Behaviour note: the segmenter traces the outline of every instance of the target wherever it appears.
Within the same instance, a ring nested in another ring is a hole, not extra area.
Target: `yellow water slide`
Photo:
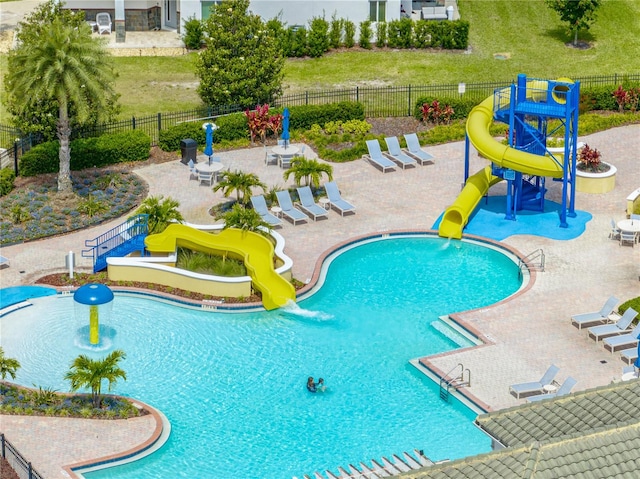
[[[283,306],[290,300],[295,300],[295,290],[292,284],[276,272],[274,268],[274,245],[265,237],[256,233],[233,228],[226,229],[214,234],[198,230],[189,226],[178,224],[170,224],[163,233],[147,236],[145,243],[147,251],[161,253],[170,253],[175,251],[178,246],[213,254],[231,254],[244,260],[245,265],[254,285],[262,294],[262,299],[265,309],[270,310]]]
[[[532,175],[559,178],[563,176],[562,166],[549,156],[531,154],[508,146],[493,138],[490,133],[490,128],[493,118],[494,96],[490,96],[471,110],[467,120],[466,129],[468,138],[481,155],[501,167]],[[446,209],[439,227],[439,236],[448,238],[461,239],[463,229],[478,203],[492,185],[502,180],[491,174],[491,165],[469,177],[463,189],[452,205]],[[508,106],[509,96],[509,88],[501,92],[501,107]]]

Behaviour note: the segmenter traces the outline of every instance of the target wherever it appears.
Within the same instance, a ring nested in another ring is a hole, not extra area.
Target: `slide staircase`
[[[148,215],[144,214],[140,214],[129,218],[126,222],[119,225],[94,239],[85,241],[85,246],[90,248],[82,251],[82,257],[93,258],[93,272],[96,273],[107,268],[107,258],[112,257],[124,257],[138,250],[144,256],[145,245],[144,241],[148,233]]]

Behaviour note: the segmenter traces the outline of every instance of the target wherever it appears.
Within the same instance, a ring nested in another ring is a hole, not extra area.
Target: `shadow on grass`
[[[565,28],[558,27],[554,28],[547,29],[543,31],[543,35],[551,39],[555,40],[564,44],[569,44],[573,43],[574,38],[574,34],[568,34]],[[578,40],[579,44],[591,43],[595,41],[595,37],[588,31],[579,31]]]

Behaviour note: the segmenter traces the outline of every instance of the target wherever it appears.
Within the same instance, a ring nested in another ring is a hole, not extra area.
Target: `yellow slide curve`
[[[178,224],[171,224],[161,233],[148,236],[145,240],[147,251],[161,253],[170,253],[175,251],[178,246],[208,253],[222,254],[231,253],[242,258],[256,289],[261,290],[264,309],[271,310],[283,306],[290,300],[295,301],[295,290],[292,284],[276,272],[273,265],[274,251],[274,246],[268,239],[259,234],[234,228],[225,229],[218,233],[214,234],[198,230],[189,226]]]
[[[468,138],[481,155],[499,166],[528,174],[547,177],[562,178],[564,169],[549,156],[531,154],[508,146],[493,138],[489,131],[493,118],[494,96],[491,96],[472,109],[467,120],[466,129]],[[461,239],[462,231],[472,213],[480,200],[486,193],[490,187],[502,179],[491,174],[491,166],[488,166],[469,177],[463,189],[452,205],[446,209],[439,227],[439,236],[448,238]],[[507,91],[503,91],[503,98]]]

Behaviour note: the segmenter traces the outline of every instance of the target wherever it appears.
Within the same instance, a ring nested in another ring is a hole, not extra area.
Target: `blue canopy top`
[[[80,287],[74,294],[74,301],[87,305],[99,305],[108,303],[113,300],[114,294],[108,286],[100,284],[88,284]]]

